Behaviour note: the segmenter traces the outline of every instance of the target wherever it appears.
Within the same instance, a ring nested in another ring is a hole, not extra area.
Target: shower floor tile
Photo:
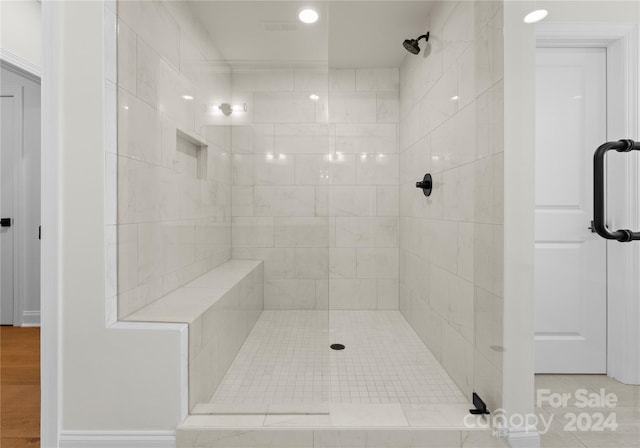
[[[330,311],[266,310],[261,316],[219,386],[210,403],[222,412],[236,409],[267,408],[272,412],[290,413],[311,406],[331,403],[404,404],[464,403],[468,402],[450,377],[416,334],[399,311]],[[340,351],[330,350],[329,345],[334,343],[344,344],[346,348]]]

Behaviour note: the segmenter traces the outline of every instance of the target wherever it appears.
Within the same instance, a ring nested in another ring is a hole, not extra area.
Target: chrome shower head
[[[428,43],[429,36],[429,32],[428,32],[424,35],[420,36],[416,39],[408,39],[404,40],[403,45],[406,50],[415,55],[419,53],[420,52],[419,41],[424,38]]]

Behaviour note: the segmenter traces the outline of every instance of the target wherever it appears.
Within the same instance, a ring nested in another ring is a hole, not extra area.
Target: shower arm
[[[427,32],[426,34],[419,36],[416,40],[416,42],[418,42],[422,39],[424,38],[426,42],[427,41],[428,42],[430,34],[430,32]]]
[[[605,143],[596,149],[594,156],[594,219],[592,225],[592,229],[605,239],[612,239],[621,242],[629,242],[635,240],[640,240],[640,231],[636,232],[626,229],[620,229],[615,231],[611,231],[606,227],[605,220],[605,173],[604,160],[607,152],[613,150],[620,152],[629,152],[633,150],[640,151],[640,142],[635,142],[632,140],[628,139]]]

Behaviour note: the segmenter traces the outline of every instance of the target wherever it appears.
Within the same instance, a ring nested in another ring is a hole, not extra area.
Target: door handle
[[[0,227],[11,227],[12,223],[12,219],[10,218],[1,218],[0,221]]]
[[[628,139],[615,142],[607,142],[597,148],[594,154],[594,218],[592,226],[599,235],[606,239],[613,239],[622,242],[629,242],[635,240],[640,240],[640,231],[636,232],[626,229],[621,229],[614,231],[610,231],[605,224],[605,196],[604,173],[604,160],[607,152],[613,150],[620,152],[629,152],[633,150],[640,150],[640,143]]]

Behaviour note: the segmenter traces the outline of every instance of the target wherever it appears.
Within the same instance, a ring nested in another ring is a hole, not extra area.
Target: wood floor
[[[40,329],[0,326],[0,448],[31,448],[40,447]]]

